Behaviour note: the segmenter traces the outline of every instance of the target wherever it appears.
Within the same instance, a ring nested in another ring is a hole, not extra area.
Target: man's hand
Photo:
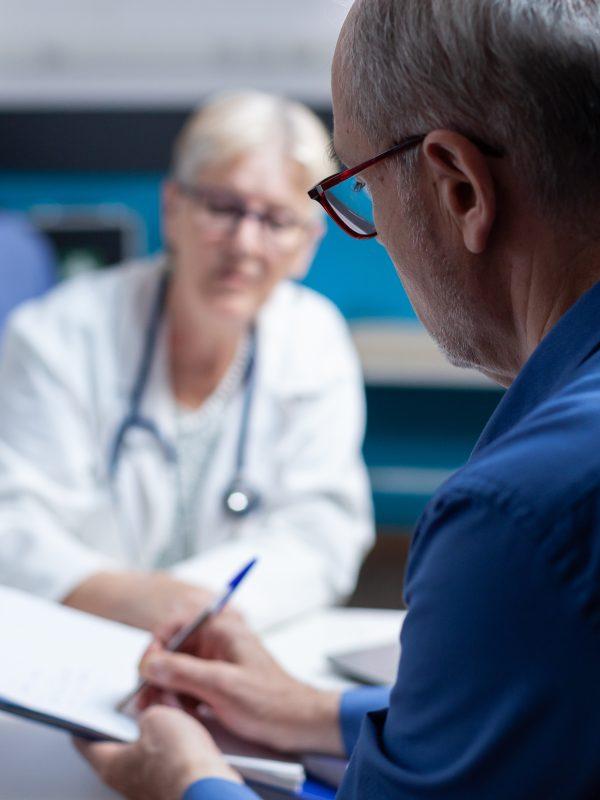
[[[161,645],[175,633],[172,625],[159,632],[159,641],[150,646],[140,665],[140,674],[152,685],[166,691],[182,694],[193,699],[196,713],[211,713],[228,730],[244,739],[286,752],[319,752],[340,755],[344,754],[339,725],[340,693],[320,691],[295,679],[283,670],[240,618],[219,616],[201,628],[186,646],[186,653],[168,653]],[[149,701],[156,699],[156,695],[149,692]]]
[[[64,604],[86,612],[109,618],[123,623],[151,631],[173,619],[191,619],[210,604],[215,596],[211,592],[175,579],[166,573],[159,572],[147,573],[124,571],[98,573],[80,584],[63,600]]]
[[[130,800],[179,800],[189,785],[203,778],[223,778],[238,783],[242,783],[240,776],[227,765],[211,737],[201,724],[182,711],[164,706],[153,706],[140,717],[140,739],[134,744],[121,744],[108,742],[92,743],[79,739],[75,739],[75,745],[104,782]]]

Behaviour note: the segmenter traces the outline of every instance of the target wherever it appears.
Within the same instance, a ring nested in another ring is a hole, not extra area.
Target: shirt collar
[[[471,455],[471,460],[481,450],[513,427],[531,411],[563,386],[577,369],[600,345],[600,281],[584,294],[560,319],[538,345],[497,407],[483,431]]]

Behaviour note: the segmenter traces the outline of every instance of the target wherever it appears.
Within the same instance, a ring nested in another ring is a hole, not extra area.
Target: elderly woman
[[[313,113],[295,102],[248,91],[215,98],[188,122],[176,144],[171,175],[164,188],[163,215],[166,255],[79,278],[17,311],[7,330],[0,367],[0,582],[146,629],[204,606],[245,562],[257,555],[259,564],[238,595],[238,606],[254,625],[261,627],[345,596],[353,587],[361,559],[373,536],[369,490],[360,453],[364,414],[360,372],[344,323],[328,300],[289,280],[305,273],[325,228],[306,196],[306,188],[332,169],[326,155],[327,133]]]

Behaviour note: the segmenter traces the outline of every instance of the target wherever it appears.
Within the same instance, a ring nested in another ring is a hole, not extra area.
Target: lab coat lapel
[[[172,533],[174,511],[173,502],[176,475],[174,465],[167,460],[163,448],[150,432],[134,428],[127,433],[117,476],[121,501],[126,510],[125,523],[129,529],[127,537],[136,542],[137,566],[147,567],[152,565]],[[150,316],[164,267],[164,259],[160,259],[149,268],[153,273],[127,302],[129,314],[123,314],[124,327],[121,344],[123,357],[129,359],[129,363],[123,362],[120,374],[124,378],[120,391],[123,409],[127,409],[133,385],[139,371]],[[170,386],[168,363],[168,326],[162,317],[148,378],[141,400],[140,413],[143,418],[153,423],[164,440],[174,446],[176,434],[175,408]]]
[[[141,409],[142,417],[155,423],[164,440],[172,446],[176,444],[176,431],[177,433],[175,402],[171,387],[168,347],[168,325],[164,317],[161,321],[156,347],[146,389],[142,398]]]

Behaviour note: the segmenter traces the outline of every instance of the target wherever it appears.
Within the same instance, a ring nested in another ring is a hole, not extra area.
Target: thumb
[[[237,668],[236,666],[226,662],[206,660],[184,654],[163,652],[148,656],[141,665],[140,670],[142,677],[150,683],[163,689],[185,694],[210,704],[216,700],[229,694],[228,689],[232,684]]]
[[[80,738],[73,737],[72,741],[75,747],[79,752],[90,764],[97,772],[104,772],[107,766],[113,762],[129,745],[124,745],[119,743],[91,741]]]

